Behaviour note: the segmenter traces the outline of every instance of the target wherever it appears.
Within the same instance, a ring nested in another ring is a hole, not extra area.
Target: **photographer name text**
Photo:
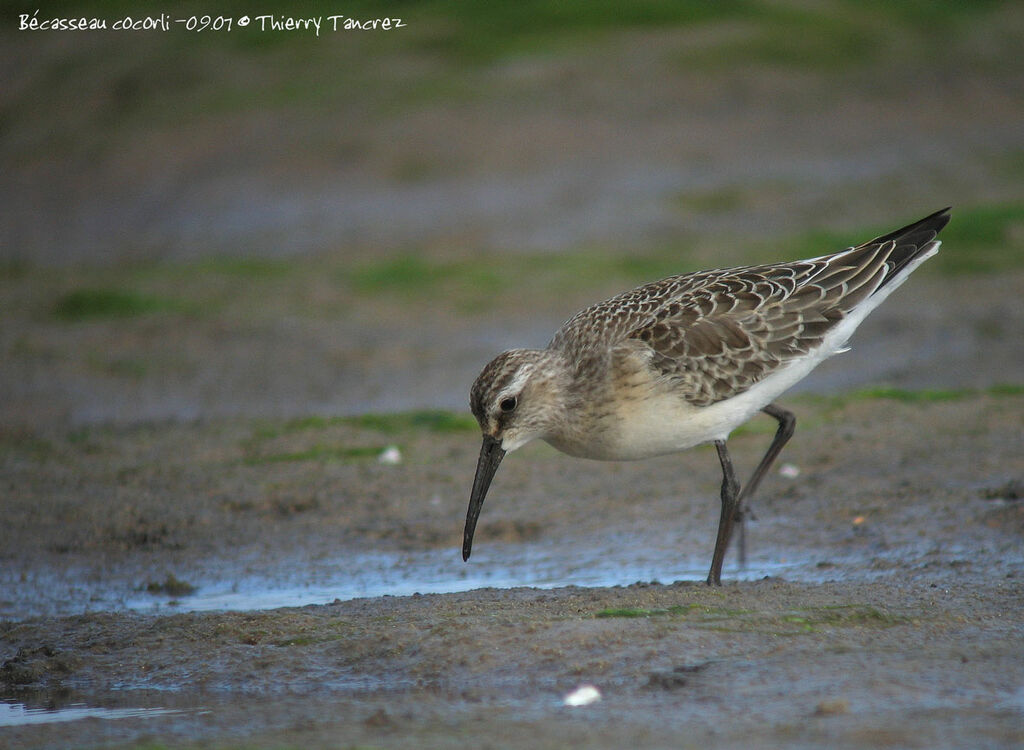
[[[359,19],[343,15],[296,17],[266,14],[262,15],[233,17],[214,15],[196,15],[184,17],[175,17],[167,13],[138,17],[128,15],[111,20],[97,17],[51,17],[41,18],[38,8],[33,14],[25,13],[19,15],[18,31],[147,31],[168,32],[175,29],[182,29],[192,32],[212,31],[217,32],[228,32],[249,27],[262,32],[300,32],[313,34],[319,38],[321,32],[330,33],[345,31],[389,31],[405,28],[407,24],[400,18],[387,17],[383,18]]]

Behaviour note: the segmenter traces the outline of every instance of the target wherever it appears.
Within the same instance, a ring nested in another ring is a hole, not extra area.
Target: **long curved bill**
[[[500,441],[490,436],[484,435],[467,513],[462,554],[464,562],[470,557],[473,538],[477,522],[487,491],[497,469],[506,453],[502,448]]]

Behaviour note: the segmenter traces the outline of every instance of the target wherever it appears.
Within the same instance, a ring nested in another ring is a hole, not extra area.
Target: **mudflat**
[[[554,747],[584,741],[595,746],[731,747],[755,737],[766,747],[1011,747],[1022,742],[1022,556],[1021,451],[1024,396],[1009,388],[912,396],[895,391],[794,399],[801,428],[784,455],[788,476],[769,477],[749,529],[750,567],[740,572],[730,557],[723,588],[661,578],[588,586],[458,588],[461,563],[458,538],[478,436],[462,422],[424,415],[413,421],[237,419],[5,435],[4,620],[0,626],[0,677],[7,700],[31,707],[151,708],[129,718],[2,727],[0,734],[10,747],[138,745],[443,747],[466,742],[487,746]],[[497,571],[525,545],[567,566],[593,557],[645,558],[651,570],[707,562],[717,516],[715,455],[706,449],[644,462],[613,464],[577,461],[538,446],[508,457],[485,508],[477,540],[485,569]],[[256,576],[269,590],[324,577],[345,592],[355,554],[428,555],[450,579],[422,582],[450,593],[367,597],[259,611],[191,611],[204,589]],[[737,464],[752,465],[774,427],[768,419],[732,439]],[[562,705],[566,695],[584,683],[597,687],[602,700],[580,708]],[[529,581],[543,565],[527,561],[504,575]],[[379,463],[379,447],[400,445],[402,463]]]

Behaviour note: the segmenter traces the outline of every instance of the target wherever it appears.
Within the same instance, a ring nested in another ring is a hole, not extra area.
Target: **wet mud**
[[[731,555],[720,590],[701,583],[717,519],[715,458],[707,449],[645,462],[606,464],[574,460],[538,445],[507,458],[484,506],[476,552],[467,565],[459,560],[459,534],[478,438],[473,429],[382,431],[341,421],[324,424],[231,420],[92,430],[86,435],[44,431],[4,442],[8,521],[0,532],[5,553],[0,651],[0,689],[9,708],[114,711],[105,719],[43,723],[13,721],[0,734],[11,747],[91,746],[150,741],[182,745],[443,747],[455,742],[510,747],[557,747],[565,744],[730,747],[754,737],[765,747],[965,746],[1010,747],[1022,741],[1024,513],[1021,496],[1024,396],[1008,391],[913,399],[877,396],[795,399],[800,428],[782,458],[786,470],[767,479],[749,529],[750,565],[741,572]],[[428,567],[410,565],[404,580],[415,593],[313,601],[345,587],[361,554],[377,556],[385,589],[407,562],[431,562],[434,579],[410,580]],[[731,440],[738,466],[752,467],[774,428],[767,418]],[[370,446],[400,444],[402,463],[380,464],[376,454],[308,456],[309,446]],[[238,611],[213,611],[195,604],[208,588],[236,585]],[[565,695],[584,684],[595,685],[602,699],[579,708],[564,705]],[[475,565],[509,588],[480,587]],[[589,584],[560,585],[554,567]],[[255,461],[253,432],[266,441]]]

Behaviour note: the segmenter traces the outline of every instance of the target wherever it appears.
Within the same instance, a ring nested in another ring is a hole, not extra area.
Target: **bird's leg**
[[[739,525],[739,562],[741,567],[745,566],[746,560],[746,539],[744,518],[750,514],[748,500],[753,496],[763,477],[795,431],[796,419],[792,413],[774,404],[769,404],[761,410],[776,419],[779,426],[768,450],[754,471],[749,481],[741,488],[736,509],[736,520]]]
[[[723,478],[721,489],[721,514],[716,543],[711,567],[707,580],[707,585],[721,585],[721,571],[724,557],[728,547],[734,521],[737,515],[738,502],[740,487],[736,480],[730,457],[727,450],[725,441],[715,440],[715,445],[722,468]]]

